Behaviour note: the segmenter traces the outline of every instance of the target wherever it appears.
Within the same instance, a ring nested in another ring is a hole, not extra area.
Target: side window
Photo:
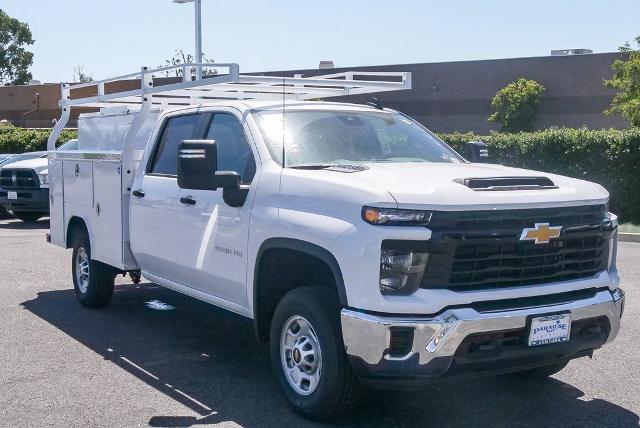
[[[193,138],[194,130],[198,122],[200,116],[195,114],[173,117],[166,122],[155,153],[152,166],[147,173],[170,175],[177,175],[178,146],[182,140]]]
[[[231,114],[225,113],[215,113],[206,137],[216,141],[218,166],[218,171],[234,171],[240,174],[242,183],[247,184],[251,182],[255,174],[256,166],[252,151],[248,143],[242,126],[236,117]]]

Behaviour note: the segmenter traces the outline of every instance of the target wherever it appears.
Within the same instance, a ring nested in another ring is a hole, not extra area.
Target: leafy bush
[[[51,132],[51,129],[27,129],[16,127],[9,125],[0,126],[0,153],[17,153],[46,150],[47,140]],[[77,138],[77,132],[74,130],[64,130],[56,143],[59,145],[71,139]]]
[[[541,95],[545,90],[544,86],[535,81],[522,77],[516,81],[509,84],[499,91],[494,97],[491,104],[495,112],[489,117],[488,121],[500,123],[503,131],[508,132],[514,132],[531,130],[537,113]]]
[[[439,136],[464,156],[466,141],[479,140],[488,144],[492,162],[515,167],[527,168],[597,182],[606,188],[611,194],[610,209],[619,215],[623,221],[640,223],[640,129],[617,130],[557,129],[551,129],[529,133],[508,134],[494,133],[488,136],[479,136],[472,134],[448,134]]]
[[[640,50],[633,50],[628,43],[619,49],[626,54],[624,59],[618,59],[613,62],[612,67],[614,74],[613,78],[604,82],[606,87],[614,88],[619,91],[612,101],[611,108],[605,112],[608,114],[620,113],[629,121],[632,126],[640,127]],[[635,40],[640,48],[640,35]]]
[[[464,156],[466,141],[481,140],[489,145],[491,161],[505,165],[531,169],[564,175],[596,182],[604,186],[611,194],[611,210],[619,215],[622,221],[640,223],[640,129],[618,130],[558,129],[551,129],[537,132],[512,134],[494,133],[488,136],[480,136],[473,134],[444,134],[438,135]],[[17,153],[29,151],[46,150],[46,142],[51,130],[43,129],[26,129],[9,126],[0,126],[0,153]],[[77,136],[76,130],[64,130],[57,144],[65,142]]]

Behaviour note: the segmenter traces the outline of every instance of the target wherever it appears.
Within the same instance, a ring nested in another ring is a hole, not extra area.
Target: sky
[[[207,57],[219,62],[239,62],[241,72],[310,68],[316,68],[320,60],[332,60],[337,67],[488,59],[550,55],[551,49],[588,48],[598,52],[613,52],[620,45],[640,35],[640,0],[460,0],[456,1],[406,0],[247,0],[237,1],[203,0],[203,49]],[[0,8],[11,16],[28,23],[36,42],[31,48],[35,55],[32,70],[34,78],[43,82],[73,81],[73,67],[81,65],[85,72],[98,79],[136,72],[142,66],[160,66],[179,49],[192,53],[194,49],[194,13],[192,4],[175,4],[170,0],[0,0]]]

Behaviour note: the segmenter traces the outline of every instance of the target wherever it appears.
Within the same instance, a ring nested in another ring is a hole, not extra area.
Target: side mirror
[[[240,188],[240,175],[232,171],[217,171],[217,149],[215,140],[185,140],[180,143],[178,153],[178,176],[177,180],[180,188],[196,190],[217,190],[218,188],[229,189],[236,189]]]
[[[178,155],[177,181],[179,187],[184,189],[205,190],[216,190],[218,186],[214,179],[217,168],[217,150],[215,140],[184,140],[179,144]]]
[[[487,162],[489,155],[488,147],[486,143],[479,141],[472,141],[466,143],[467,154],[469,161],[474,163],[481,162]]]
[[[179,144],[178,157],[177,180],[179,188],[194,190],[212,190],[223,189],[223,199],[230,207],[240,207],[245,203],[250,186],[241,184],[241,175],[234,171],[217,171],[217,149],[215,140],[184,140]]]

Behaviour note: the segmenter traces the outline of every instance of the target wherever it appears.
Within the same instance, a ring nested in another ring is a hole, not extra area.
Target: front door
[[[142,270],[156,276],[176,282],[180,282],[180,267],[177,256],[181,250],[182,241],[178,222],[179,188],[177,184],[177,156],[179,143],[194,136],[201,117],[197,114],[170,117],[166,119],[161,132],[149,157],[145,170],[138,173],[132,187],[130,207],[130,234],[132,251]]]
[[[186,284],[201,291],[247,308],[246,277],[248,234],[253,188],[244,206],[235,208],[227,205],[223,200],[223,190],[208,191],[180,189],[179,222],[182,245],[180,255],[181,270],[186,273]],[[256,170],[255,157],[239,118],[229,110],[205,114],[206,125],[203,137],[216,141],[218,166],[218,171],[234,171],[240,173],[242,184],[249,184],[253,181]]]

